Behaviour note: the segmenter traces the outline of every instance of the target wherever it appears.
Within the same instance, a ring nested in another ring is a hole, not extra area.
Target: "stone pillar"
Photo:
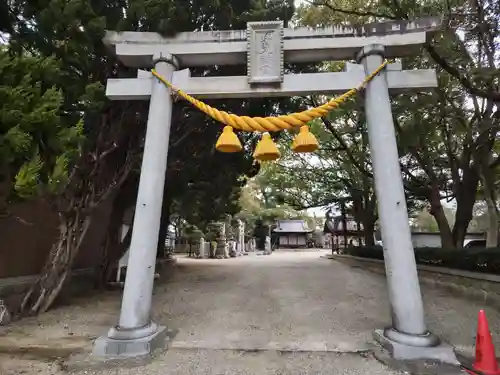
[[[233,258],[238,256],[237,248],[236,243],[236,241],[232,240],[231,240],[227,242],[228,248],[228,252],[229,256]]]
[[[204,258],[205,245],[205,241],[203,237],[201,237],[196,245],[195,253],[195,257],[198,258]]]
[[[215,257],[221,259],[227,258],[229,257],[228,252],[228,248],[226,238],[225,228],[225,224],[223,223],[217,223],[217,234],[216,241],[217,243],[215,253]]]
[[[4,302],[1,298],[0,300],[0,326],[4,326],[9,325],[12,319],[11,315]]]
[[[238,220],[238,250],[240,254],[241,255],[246,252],[245,245],[245,224],[242,220]]]
[[[199,258],[200,250],[200,245],[201,237],[193,237],[190,239],[191,243],[190,247],[191,251],[190,256],[197,258]]]
[[[151,96],[140,179],[136,204],[129,259],[118,325],[110,329],[107,335],[96,340],[93,353],[97,356],[116,357],[134,357],[148,354],[158,348],[164,347],[168,332],[165,327],[156,325],[151,319],[151,304],[156,260],[158,236],[161,218],[161,211],[166,171],[172,108],[172,99],[170,89],[154,78]],[[161,54],[154,56],[154,65],[156,70],[167,79],[171,80],[173,72],[178,65],[174,56]]]
[[[265,245],[264,254],[266,255],[270,255],[272,253],[271,246],[271,240],[270,236],[266,236],[265,241]]]
[[[230,257],[236,257],[238,256],[236,244],[236,229],[232,226],[232,221],[229,217],[227,221],[226,219],[225,228],[226,237],[227,249],[227,255]]]
[[[440,345],[440,340],[427,330],[424,318],[424,312],[409,224],[404,188],[400,170],[399,158],[385,69],[368,84],[365,93],[365,105],[370,149],[374,173],[374,180],[384,247],[384,255],[392,319],[392,327],[376,332],[376,337],[396,358],[403,359],[432,358],[448,362],[457,363],[451,347]],[[369,74],[382,64],[384,57],[384,45],[372,45],[364,48],[358,55],[358,60],[363,64],[366,74]]]

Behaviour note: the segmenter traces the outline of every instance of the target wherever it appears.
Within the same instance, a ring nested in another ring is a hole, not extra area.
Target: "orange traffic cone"
[[[467,371],[472,374],[496,375],[500,375],[500,371],[495,354],[495,349],[492,341],[492,337],[489,328],[487,319],[484,310],[480,310],[478,316],[478,324],[476,340],[476,354],[475,361],[472,367],[472,371]]]

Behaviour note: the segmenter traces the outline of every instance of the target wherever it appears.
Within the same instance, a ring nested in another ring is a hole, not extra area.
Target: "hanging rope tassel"
[[[315,136],[310,131],[308,126],[305,125],[300,128],[299,134],[294,138],[292,145],[292,151],[299,153],[310,153],[315,151],[319,148],[319,144]]]
[[[276,145],[272,139],[269,133],[265,132],[256,147],[253,156],[255,160],[262,161],[270,161],[278,159],[281,155]]]
[[[216,144],[216,149],[221,152],[229,153],[233,153],[238,152],[242,150],[242,146],[240,141],[236,134],[234,133],[233,128],[229,126],[225,126],[222,133],[219,137]]]

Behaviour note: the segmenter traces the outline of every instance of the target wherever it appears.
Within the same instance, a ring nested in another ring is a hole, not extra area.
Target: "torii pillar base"
[[[375,330],[373,335],[375,340],[386,350],[393,359],[409,361],[414,360],[428,360],[440,362],[453,365],[459,365],[456,355],[452,346],[442,341],[435,345],[430,346],[428,345],[424,346],[414,345],[398,342],[393,339],[388,337],[387,333],[383,330]],[[420,341],[426,338],[420,337],[415,337],[416,341]]]
[[[163,326],[155,326],[153,332],[147,336],[138,338],[135,337],[127,338],[125,333],[123,338],[111,338],[107,336],[100,336],[94,343],[92,355],[94,357],[104,358],[107,360],[119,360],[123,359],[145,357],[150,355],[157,350],[165,350],[172,341],[175,335],[174,331]]]

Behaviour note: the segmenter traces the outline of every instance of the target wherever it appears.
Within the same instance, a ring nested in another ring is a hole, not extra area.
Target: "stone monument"
[[[238,220],[238,235],[237,239],[238,253],[241,255],[246,252],[245,245],[245,224],[242,220]]]
[[[216,241],[215,258],[220,259],[224,259],[229,257],[228,251],[228,247],[226,235],[226,227],[225,223],[217,223],[216,226],[216,234],[217,232]]]
[[[3,300],[1,298],[0,300],[0,326],[10,324],[12,318],[9,311],[6,306]]]
[[[205,244],[205,239],[202,237],[201,237],[198,244],[197,248],[195,252],[195,257],[201,259],[208,257],[206,253]]]

